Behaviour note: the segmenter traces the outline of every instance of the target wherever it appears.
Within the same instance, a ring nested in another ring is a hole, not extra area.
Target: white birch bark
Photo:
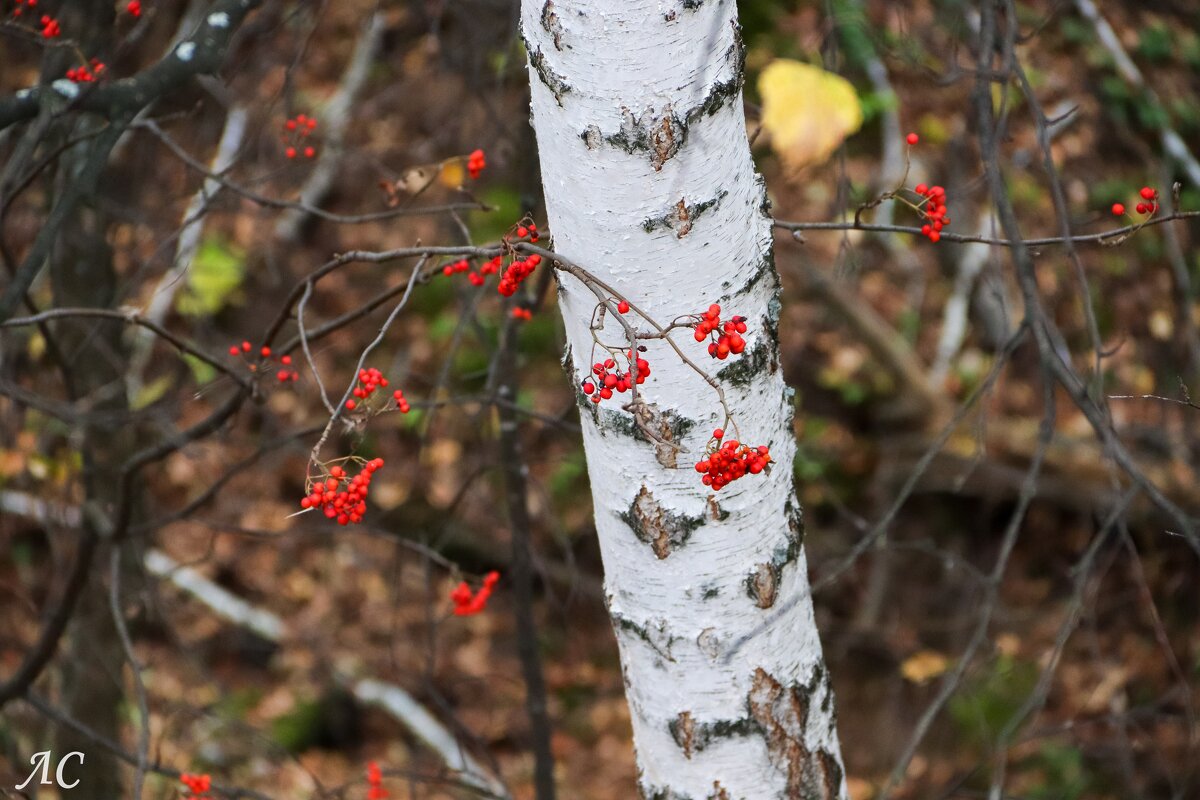
[[[830,687],[814,621],[802,541],[802,520],[792,483],[792,397],[778,366],[779,290],[765,190],[750,158],[741,95],[743,53],[733,0],[524,0],[521,21],[530,61],[532,120],[537,136],[553,249],[605,280],[661,323],[720,304],[724,319],[738,313],[749,320],[746,353],[717,363],[685,328],[674,339],[721,382],[744,442],[768,445],[777,466],[771,475],[748,476],[713,494],[692,468],[722,416],[716,393],[660,340],[647,341],[652,374],[640,390],[660,415],[650,422],[687,450],[678,456],[645,440],[615,397],[595,408],[580,395],[587,461],[606,576],[606,594],[620,649],[644,796],[655,798],[844,798],[846,793]],[[577,387],[593,361],[590,322],[597,299],[577,279],[561,273],[559,298],[568,340],[565,362]],[[610,319],[600,337],[620,347],[622,330]]]

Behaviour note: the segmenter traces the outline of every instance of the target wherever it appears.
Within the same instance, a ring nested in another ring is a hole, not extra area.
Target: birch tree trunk
[[[804,553],[802,516],[792,485],[792,393],[783,382],[778,355],[779,283],[772,255],[772,229],[764,185],[751,160],[742,105],[743,50],[733,0],[523,0],[522,16],[532,88],[531,112],[539,149],[549,225],[555,251],[590,270],[662,324],[720,303],[724,316],[743,315],[750,325],[745,353],[718,363],[683,329],[677,345],[719,380],[744,442],[768,445],[777,465],[773,474],[748,476],[714,494],[693,468],[712,432],[725,419],[715,391],[661,340],[646,340],[652,375],[639,389],[650,407],[642,420],[685,452],[649,442],[616,397],[595,407],[580,393],[586,455],[606,576],[606,595],[620,649],[644,796],[654,798],[841,798],[846,795],[831,690],[814,621]],[[569,341],[564,361],[578,387],[595,359],[591,323],[597,299],[578,279],[560,272],[559,299]],[[625,334],[610,316],[599,339],[621,347]]]

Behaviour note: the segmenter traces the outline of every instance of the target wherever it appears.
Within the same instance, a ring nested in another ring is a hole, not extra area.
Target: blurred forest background
[[[265,2],[242,22],[216,76],[187,80],[144,110],[115,145],[76,232],[113,265],[104,307],[157,312],[160,328],[212,355],[222,370],[121,319],[64,319],[0,327],[0,678],[8,681],[31,651],[72,564],[88,465],[119,471],[80,429],[85,418],[141,445],[182,444],[141,470],[122,586],[103,559],[49,670],[0,708],[0,789],[25,780],[30,756],[62,739],[67,717],[104,727],[68,696],[81,671],[120,691],[113,722],[125,753],[149,753],[146,797],[181,796],[174,769],[275,798],[366,797],[365,763],[378,760],[394,797],[476,797],[448,769],[462,753],[429,746],[406,720],[371,701],[364,678],[400,687],[515,797],[532,797],[533,761],[508,578],[512,555],[494,396],[505,329],[517,337],[518,398],[537,581],[534,601],[560,795],[591,800],[635,797],[635,766],[618,656],[605,609],[573,388],[562,375],[560,323],[547,282],[520,299],[533,318],[519,323],[492,291],[430,271],[369,359],[413,407],[334,433],[334,451],[383,458],[363,524],[346,527],[299,511],[309,454],[329,416],[289,321],[267,359],[256,354],[278,309],[335,253],[494,242],[527,211],[543,221],[516,0]],[[982,797],[1000,767],[1007,798],[1200,798],[1200,590],[1196,540],[1119,468],[1071,397],[1054,395],[1051,443],[1037,447],[1047,415],[1042,365],[1030,340],[1004,351],[1024,314],[1007,247],[898,233],[779,228],[776,258],[784,281],[783,366],[796,395],[797,462],[817,616],[835,690],[851,797],[875,798],[896,769],[895,798]],[[747,49],[747,127],[759,131],[758,74],[776,57],[822,65],[853,83],[865,121],[826,161],[785,171],[764,133],[753,144],[778,220],[846,223],[904,173],[904,133],[918,132],[909,179],[945,185],[954,234],[1003,238],[989,200],[970,102],[976,5],[949,0],[750,0],[739,4]],[[1161,215],[1200,209],[1200,11],[1194,3],[1079,2],[1016,2],[1016,55],[1040,107],[1071,233],[1091,236],[1126,224],[1109,210],[1150,184],[1161,192]],[[1185,217],[1112,240],[1033,246],[1042,297],[1093,397],[1143,477],[1194,518],[1200,508],[1200,247],[1200,217]],[[144,71],[209,10],[207,1],[144,0],[135,18],[123,1],[87,48],[53,48],[1,0],[0,98],[101,59],[100,81]],[[73,173],[71,153],[102,134],[76,113],[30,145],[27,121],[0,129],[0,249],[9,286]],[[303,304],[313,358],[335,400],[407,283],[413,262],[349,263],[322,277]],[[1025,238],[1061,236],[1030,97],[1015,79],[993,99],[1001,114],[1000,164]],[[79,392],[64,383],[59,365],[102,339],[112,375]],[[503,576],[484,614],[451,616],[450,590],[495,569]],[[221,408],[241,380],[258,386],[255,397],[193,441],[177,437]],[[285,121],[302,113],[320,120],[294,159],[285,155]],[[912,210],[891,202],[863,212],[863,221],[920,227]],[[47,278],[33,283],[18,316],[64,304]],[[216,609],[195,594],[200,580],[255,608]],[[464,176],[462,158],[481,147],[488,163],[478,180]],[[121,648],[107,601],[119,605],[129,646]],[[298,380],[275,379],[287,352]],[[116,672],[94,656],[117,646]],[[76,729],[76,748],[102,756]],[[132,651],[142,670],[119,666]]]

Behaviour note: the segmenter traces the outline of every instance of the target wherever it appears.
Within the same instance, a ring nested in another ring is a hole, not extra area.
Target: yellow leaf
[[[1174,325],[1171,314],[1164,310],[1160,309],[1154,311],[1150,316],[1148,325],[1151,335],[1156,339],[1164,342],[1172,338]]]
[[[814,66],[787,59],[777,59],[769,64],[760,74],[758,86],[763,105],[762,128],[770,135],[772,147],[781,158],[788,171],[793,174],[807,166],[825,161],[847,136],[857,131],[862,125],[862,110],[854,87],[843,78]]]
[[[439,178],[440,183],[444,186],[451,189],[456,189],[462,187],[465,179],[465,170],[463,160],[456,158],[443,162]]]
[[[947,658],[943,654],[930,650],[924,650],[916,653],[905,660],[901,665],[901,672],[904,678],[913,683],[922,684],[944,673],[949,663]]]

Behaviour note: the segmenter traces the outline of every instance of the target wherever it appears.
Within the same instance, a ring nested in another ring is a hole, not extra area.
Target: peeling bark
[[[674,512],[657,502],[647,487],[643,486],[624,517],[638,539],[651,545],[655,555],[660,559],[665,559],[675,550],[684,545],[694,530],[704,524],[703,517],[688,517]]]
[[[777,567],[770,563],[760,563],[755,566],[753,571],[747,579],[747,586],[749,594],[759,608],[767,609],[773,606],[776,600],[778,581]]]

